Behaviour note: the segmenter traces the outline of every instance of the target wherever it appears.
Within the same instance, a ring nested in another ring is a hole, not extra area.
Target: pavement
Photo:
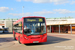
[[[75,34],[71,35],[72,34],[52,34],[48,33],[47,36],[47,42],[43,43],[38,43],[40,44],[36,43],[38,44],[29,44],[27,45],[23,44],[19,44],[18,41],[13,40],[13,34],[11,33],[2,33],[4,34],[0,34],[0,50],[75,50]]]

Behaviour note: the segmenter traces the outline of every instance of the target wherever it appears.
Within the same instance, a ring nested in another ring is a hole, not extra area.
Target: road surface
[[[27,45],[23,44],[19,44],[18,41],[13,40],[13,34],[11,33],[4,33],[0,34],[0,50],[75,50],[75,35],[65,34],[52,34],[48,33],[47,38],[48,36],[47,40],[48,41],[44,43],[34,44],[29,44]]]

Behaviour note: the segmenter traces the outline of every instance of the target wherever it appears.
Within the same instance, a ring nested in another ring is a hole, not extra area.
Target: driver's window
[[[24,26],[24,33],[26,34],[31,32],[30,25],[30,24],[25,23]]]

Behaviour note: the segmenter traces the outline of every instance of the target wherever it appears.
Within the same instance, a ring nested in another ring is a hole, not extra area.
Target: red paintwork
[[[44,18],[45,19],[45,23],[46,25],[46,21],[45,17],[32,16],[27,16],[29,17],[23,17],[17,21],[13,23],[13,25],[17,23],[22,21],[22,34],[15,32],[14,31],[13,29],[13,36],[15,33],[16,37],[17,41],[19,36],[20,38],[20,42],[23,44],[27,44],[35,42],[33,41],[38,41],[39,43],[46,42],[47,42],[47,25],[46,28],[46,33],[42,35],[32,35],[28,36],[24,34],[24,30],[23,27],[24,29],[23,19],[26,18]]]

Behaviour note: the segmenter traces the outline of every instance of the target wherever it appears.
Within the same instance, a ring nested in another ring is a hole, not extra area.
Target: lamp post
[[[24,12],[23,13],[24,9],[24,5],[22,8],[22,16],[23,18],[23,14]]]

